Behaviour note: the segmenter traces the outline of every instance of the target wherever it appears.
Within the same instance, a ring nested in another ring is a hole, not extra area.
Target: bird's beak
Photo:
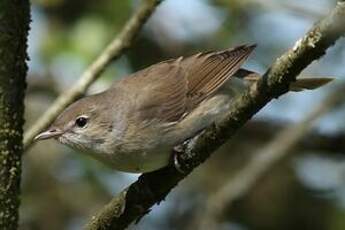
[[[62,133],[63,135],[63,131],[60,130],[55,128],[51,128],[37,135],[34,139],[34,141],[36,141],[48,139],[60,136]]]

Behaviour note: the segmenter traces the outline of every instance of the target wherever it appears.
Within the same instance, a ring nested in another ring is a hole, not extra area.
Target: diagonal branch
[[[152,14],[155,8],[162,0],[143,0],[135,13],[126,24],[120,33],[104,50],[96,59],[84,72],[76,83],[68,90],[60,95],[50,107],[24,135],[24,149],[26,149],[32,144],[33,138],[49,125],[65,108],[79,97],[83,95],[88,88],[100,75],[111,62],[112,61],[120,57],[125,50],[129,48],[138,33],[151,14]]]
[[[321,21],[314,25],[308,33],[300,40],[296,43],[295,47],[291,49],[275,61],[271,67],[264,75],[262,80],[258,82],[256,86],[249,89],[239,97],[235,99],[226,119],[216,125],[211,126],[191,140],[181,145],[180,163],[186,174],[179,173],[172,165],[157,171],[141,175],[137,181],[115,198],[103,209],[94,217],[87,227],[90,229],[124,229],[132,222],[138,219],[148,213],[153,205],[162,201],[169,192],[185,177],[196,167],[206,160],[210,155],[235,133],[240,128],[256,113],[269,102],[273,99],[278,97],[288,91],[289,83],[295,80],[296,76],[313,61],[325,54],[327,48],[333,45],[337,39],[344,35],[345,31],[343,24],[345,20],[345,4],[344,0],[339,0],[333,11]]]
[[[332,92],[332,93],[301,121],[286,128],[276,135],[276,137],[264,147],[257,151],[250,161],[240,170],[235,174],[233,178],[225,182],[221,189],[211,196],[206,203],[206,207],[197,218],[200,220],[198,229],[217,229],[217,223],[223,212],[230,208],[233,201],[244,196],[256,183],[272,166],[287,155],[292,148],[296,146],[311,129],[316,120],[317,120],[327,113],[336,108],[344,103],[345,95],[344,93],[345,85]]]

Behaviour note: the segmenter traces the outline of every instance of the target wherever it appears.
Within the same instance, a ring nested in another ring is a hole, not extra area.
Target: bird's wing
[[[140,71],[128,77],[123,79],[118,87],[123,89],[124,87],[128,91],[127,95],[131,95],[130,98],[132,104],[134,104],[133,109],[133,113],[129,115],[134,118],[132,119],[141,118],[138,120],[144,120],[148,121],[153,120],[162,120],[170,122],[178,121],[186,111],[187,105],[186,106],[187,98],[187,79],[184,71],[180,66],[175,63],[175,61],[170,61],[159,63]]]
[[[241,66],[248,57],[255,47],[255,45],[242,45],[234,48],[222,51],[202,53],[188,57],[181,63],[183,67],[187,72],[188,84],[188,91],[189,103],[194,107],[198,105],[199,103],[219,89],[223,84],[239,70]]]
[[[170,122],[178,121],[192,110],[206,98],[214,93],[228,79],[236,72],[247,58],[255,46],[239,46],[232,49],[216,52],[200,53],[189,57],[170,60],[156,64],[148,68],[138,72],[129,77],[124,79],[123,82],[131,93],[136,95],[135,98],[136,110],[132,111],[138,111],[140,117],[145,120],[149,120],[158,119]],[[131,89],[134,84],[137,86]]]

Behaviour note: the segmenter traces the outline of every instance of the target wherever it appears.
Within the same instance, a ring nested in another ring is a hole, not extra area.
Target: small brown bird
[[[199,53],[195,55],[173,59],[158,63],[124,78],[104,92],[82,98],[66,108],[47,130],[36,136],[36,140],[55,138],[60,142],[82,151],[102,161],[116,169],[129,172],[146,172],[155,170],[167,165],[171,157],[172,148],[221,118],[230,107],[234,97],[260,78],[257,73],[240,68],[253,50],[256,45],[242,45],[235,48],[217,52],[211,52]],[[289,88],[295,91],[318,88],[331,80],[327,78],[310,78],[297,80]]]

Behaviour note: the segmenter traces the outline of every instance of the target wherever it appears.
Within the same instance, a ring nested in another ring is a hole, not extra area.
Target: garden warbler
[[[61,142],[88,154],[119,170],[129,172],[146,172],[156,170],[168,164],[172,154],[174,146],[193,136],[214,122],[222,118],[231,105],[234,98],[244,90],[260,78],[259,74],[240,68],[253,50],[256,45],[242,45],[234,48],[216,52],[208,52],[200,53],[187,57],[180,57],[155,64],[120,80],[104,92],[82,98],[73,103],[63,111],[47,130],[36,136],[36,140],[54,138]],[[290,89],[295,91],[318,88],[331,80],[327,78],[307,78],[298,80],[290,85]]]

